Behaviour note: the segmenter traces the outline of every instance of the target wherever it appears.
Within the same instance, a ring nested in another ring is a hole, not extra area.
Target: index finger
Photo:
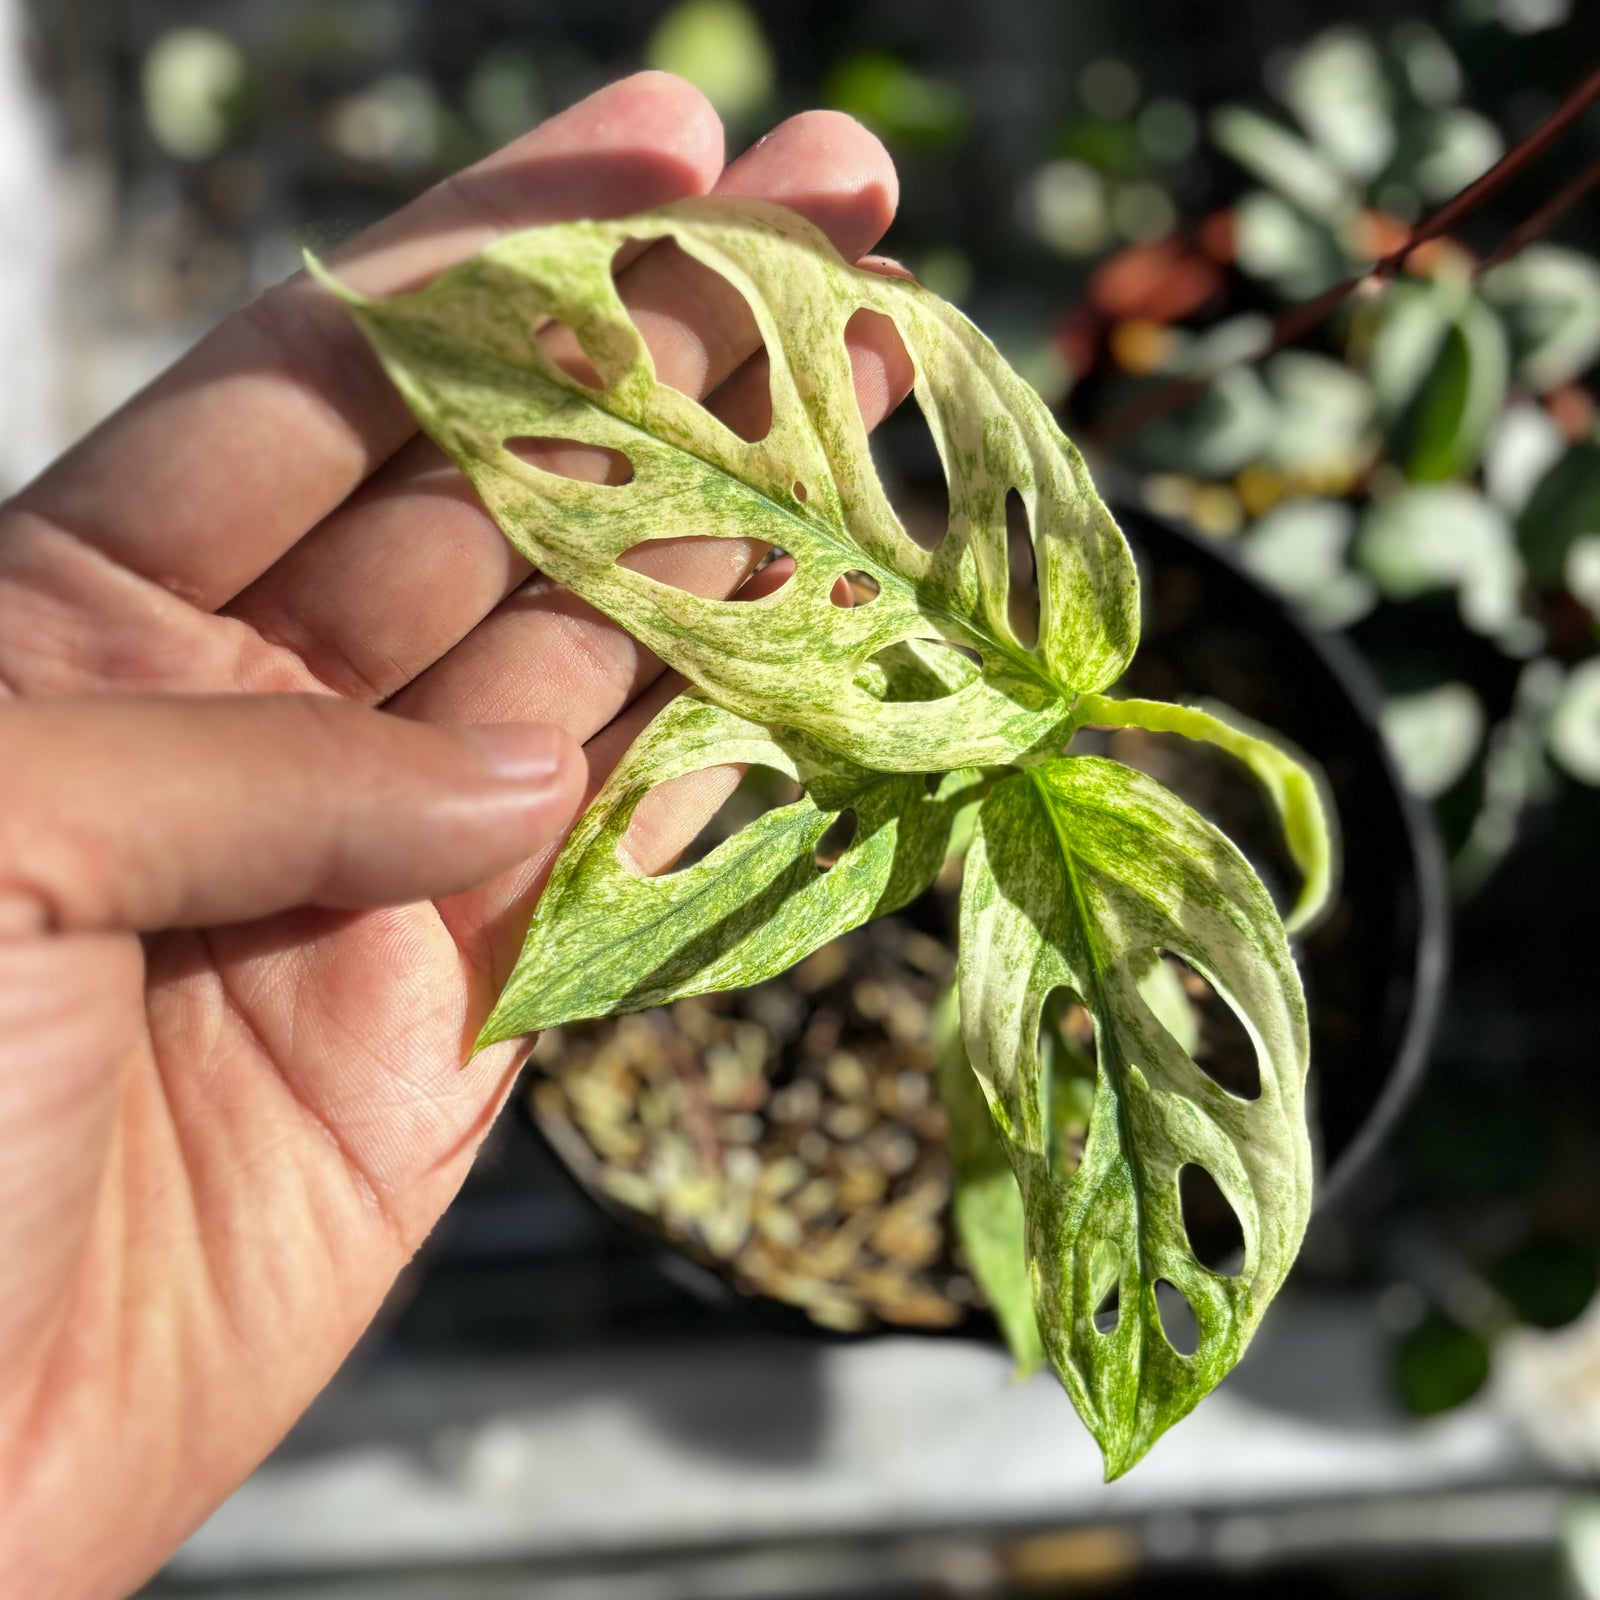
[[[235,595],[340,502],[414,432],[415,425],[344,310],[297,273],[239,311],[20,494],[15,506],[97,548],[123,566],[210,611]],[[579,216],[617,216],[709,189],[723,167],[722,128],[700,91],[665,73],[644,73],[606,87],[475,166],[446,180],[353,241],[333,257],[342,277],[366,293],[385,294],[415,286],[506,232]],[[11,540],[29,538],[29,519],[13,517],[0,535],[0,571]]]

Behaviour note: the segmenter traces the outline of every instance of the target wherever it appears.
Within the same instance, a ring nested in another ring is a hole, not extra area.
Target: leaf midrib
[[[860,570],[881,569],[873,574],[882,585],[885,576],[894,583],[907,585],[919,615],[945,621],[972,639],[976,645],[1003,656],[1044,687],[1063,704],[1069,704],[1077,692],[1059,683],[1040,663],[1036,653],[989,632],[943,607],[925,601],[920,585],[898,569],[884,568],[844,531],[824,522],[810,520],[717,462],[708,459],[697,450],[653,434],[634,419],[600,402],[616,387],[612,384],[597,392],[556,367],[559,378],[552,379],[536,367],[522,367],[492,352],[485,352],[474,358],[503,367],[524,384],[530,372],[536,379],[553,384],[588,408],[599,412],[643,439],[681,453],[751,494],[786,520],[824,539],[843,557],[860,565]],[[878,491],[894,516],[902,536],[915,545],[889,500],[874,464],[873,472]],[[735,438],[739,437],[699,402],[695,402],[712,423],[727,430]],[[657,387],[666,387],[655,374],[652,363],[652,382]],[[802,405],[813,432],[817,433],[815,421]],[[714,535],[714,537],[749,537],[743,534]],[[785,548],[779,540],[771,540],[776,547]],[[593,444],[593,441],[573,440],[578,444]],[[718,602],[697,596],[713,605]],[[823,447],[822,454],[827,460],[827,451]],[[838,494],[837,483],[834,479],[834,491]]]
[[[1125,1110],[1126,1089],[1120,1039],[1114,1026],[1115,1014],[1106,999],[1103,971],[1093,936],[1094,926],[1080,881],[1073,852],[1039,768],[1024,769],[1049,822],[1062,857],[1073,909],[1084,932],[1084,945],[1096,1006],[1112,1025],[1104,1030],[1111,1048],[1105,1066],[1116,1085],[1115,1107],[1119,1147],[1126,1162],[1138,1172],[1130,1196],[1142,1278],[1151,1282],[1150,1262],[1146,1256],[1142,1201],[1144,1183],[1148,1177],[1127,1124]],[[1135,1364],[1135,1381],[1129,1425],[1130,1439],[1136,1426],[1147,1367],[1144,1352],[1143,1304],[1138,1307],[1137,1340],[1139,1354]]]

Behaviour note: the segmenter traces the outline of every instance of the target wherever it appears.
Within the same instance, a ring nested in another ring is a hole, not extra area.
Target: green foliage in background
[[[1464,664],[1482,639],[1524,680],[1507,715],[1492,707],[1468,666],[1452,677],[1447,657],[1395,661],[1385,726],[1408,783],[1424,797],[1452,797],[1457,884],[1465,891],[1480,883],[1510,845],[1524,806],[1551,791],[1557,769],[1583,782],[1600,782],[1600,669],[1587,659],[1600,643],[1600,447],[1582,378],[1600,356],[1600,262],[1556,244],[1537,243],[1490,269],[1449,238],[1420,251],[1397,282],[1357,295],[1329,326],[1324,349],[1286,349],[1257,368],[1236,363],[1260,348],[1266,322],[1251,313],[1194,334],[1175,327],[1149,381],[1214,374],[1201,401],[1145,430],[1131,446],[1158,509],[1191,513],[1218,534],[1238,531],[1245,563],[1323,626],[1351,627],[1399,606],[1434,617],[1453,604]],[[1462,69],[1442,36],[1411,20],[1377,38],[1345,28],[1315,38],[1279,73],[1276,107],[1222,106],[1208,122],[1213,143],[1257,182],[1231,209],[1237,271],[1283,305],[1301,302],[1354,275],[1402,241],[1411,223],[1479,176],[1504,150],[1495,125],[1469,105]]]

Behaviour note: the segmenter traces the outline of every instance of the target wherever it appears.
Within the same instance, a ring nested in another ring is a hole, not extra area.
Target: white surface
[[[556,1355],[517,1365],[385,1370],[347,1377],[329,1394],[291,1454],[260,1470],[181,1550],[170,1570],[188,1576],[459,1558],[536,1558],[749,1540],[1085,1520],[1234,1506],[1281,1505],[1517,1480],[1527,1466],[1507,1428],[1485,1404],[1421,1426],[1388,1413],[1381,1343],[1364,1302],[1304,1300],[1281,1307],[1245,1367],[1119,1484],[1102,1485],[1097,1452],[1049,1376],[1015,1383],[1000,1352],[969,1342],[888,1338],[846,1345],[749,1341]]]

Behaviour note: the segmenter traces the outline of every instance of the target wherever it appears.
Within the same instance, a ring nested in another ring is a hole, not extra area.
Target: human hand
[[[414,427],[340,306],[298,274],[237,315],[0,511],[0,1589],[20,1597],[119,1594],[133,1587],[265,1455],[338,1366],[460,1184],[525,1052],[506,1044],[460,1066],[512,959],[557,838],[577,805],[673,689],[658,662],[576,598],[526,571],[456,472]],[[872,247],[893,215],[895,175],[879,144],[847,118],[819,112],[793,118],[728,167],[712,109],[682,81],[648,73],[611,86],[424,196],[332,258],[340,277],[368,294],[409,289],[504,232],[579,215],[619,215],[709,188],[789,203],[823,227],[848,259]],[[618,278],[664,380],[702,398],[737,430],[759,425],[768,400],[754,322],[735,294],[659,247],[632,260]],[[758,554],[743,541],[653,543],[640,568],[706,595],[739,591]],[[892,331],[851,326],[857,390],[870,427],[909,390],[911,371]],[[668,857],[716,798],[711,779],[658,810],[654,860]],[[562,470],[598,473],[604,463],[574,451]]]

